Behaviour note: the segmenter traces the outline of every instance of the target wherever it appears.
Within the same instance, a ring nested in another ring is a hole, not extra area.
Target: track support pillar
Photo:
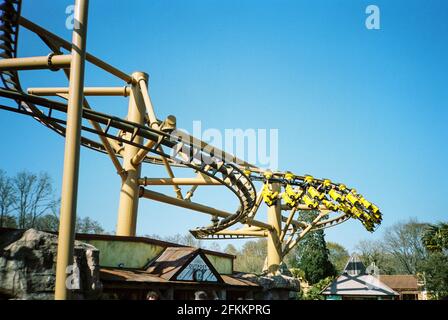
[[[118,214],[118,218],[116,234],[122,236],[136,236],[136,231],[137,216],[139,197],[139,181],[141,173],[141,164],[134,165],[132,160],[139,150],[139,148],[125,143],[123,157],[123,167],[126,173],[125,179],[123,179],[121,187]],[[139,87],[139,82],[143,79],[147,84],[148,75],[141,72],[137,72],[132,74],[132,85],[129,100],[129,107],[127,120],[142,125],[145,123],[145,106],[142,94]],[[132,139],[134,143],[142,144],[144,139],[138,136],[132,137],[132,133],[126,133],[125,139],[129,141]]]
[[[55,300],[63,300],[70,299],[70,291],[67,282],[67,273],[70,273],[69,267],[73,265],[73,257],[76,217],[77,198],[79,169],[80,143],[81,132],[84,80],[84,72],[86,52],[87,23],[88,17],[88,0],[76,0],[75,7],[75,20],[78,22],[73,31],[71,58],[69,96],[68,101],[67,122],[65,143],[64,166],[62,186],[59,230],[56,272],[55,295]]]
[[[280,265],[282,261],[282,247],[281,243],[279,239],[282,229],[281,228],[281,204],[279,199],[276,204],[268,207],[268,224],[274,227],[269,231],[267,239],[267,264],[266,269],[270,275],[275,275],[279,273]],[[280,192],[281,189],[279,184],[275,183],[272,186],[272,192]]]

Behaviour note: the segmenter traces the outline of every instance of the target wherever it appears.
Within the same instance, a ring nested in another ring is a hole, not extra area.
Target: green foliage
[[[327,242],[327,246],[329,253],[329,259],[331,262],[335,267],[337,274],[343,273],[342,272],[349,258],[349,254],[347,250],[341,245],[337,243],[331,242]]]
[[[240,251],[231,244],[227,245],[225,249],[225,252],[236,256],[235,265],[235,269],[236,271],[252,273],[258,274],[262,271],[267,253],[266,248],[267,244],[265,239],[260,239],[256,241],[249,241],[244,244]]]
[[[432,299],[437,299],[448,298],[448,255],[441,252],[434,252],[429,255],[427,259],[420,264],[420,271],[423,275],[426,282],[426,288]]]
[[[294,278],[301,279],[305,279],[305,275],[304,271],[298,268],[290,268],[289,270]]]
[[[262,272],[264,264],[267,254],[267,243],[266,239],[259,239],[255,241],[249,241],[244,244],[241,250],[237,251],[237,257],[235,261],[235,270],[243,272],[253,273],[257,274]]]
[[[56,232],[58,231],[59,223],[59,219],[57,215],[55,214],[48,214],[38,218],[34,227],[39,230],[46,231],[52,231]]]
[[[442,222],[435,225],[430,225],[426,228],[422,237],[422,241],[429,253],[429,257],[420,263],[420,271],[423,275],[427,289],[433,299],[448,298],[448,223],[442,223]]]
[[[428,251],[433,252],[441,252],[448,249],[448,223],[443,223],[441,222],[435,225],[429,225],[424,231],[422,239],[425,246]]]
[[[361,241],[356,247],[357,251],[361,254],[361,258],[366,265],[374,261],[380,269],[381,273],[390,274],[419,274],[424,281],[427,290],[433,299],[439,299],[448,297],[448,224],[444,222],[439,223],[435,225],[430,225],[411,219],[409,221],[397,223],[387,229],[382,240],[372,242],[366,241]]]
[[[104,229],[102,227],[98,222],[88,217],[83,217],[85,218],[78,218],[77,221],[76,228],[76,232],[81,233],[97,234],[101,234],[105,233]]]
[[[393,256],[397,263],[398,273],[411,274],[416,274],[417,270],[417,265],[427,257],[427,252],[421,239],[425,229],[427,228],[427,224],[421,223],[414,219],[410,219],[409,221],[398,223],[388,228],[385,233],[383,242],[384,250],[388,253]]]
[[[366,266],[373,262],[380,268],[382,274],[417,274],[419,263],[425,260],[427,256],[427,251],[421,239],[425,229],[427,228],[427,224],[421,223],[414,219],[411,219],[405,222],[399,222],[387,228],[382,239],[377,241],[360,241],[356,248]]]
[[[325,298],[321,293],[334,279],[334,277],[326,277],[315,284],[310,288],[306,294],[301,291],[298,296],[299,301],[300,300],[324,300]]]
[[[299,243],[288,258],[288,265],[291,267],[303,270],[307,282],[312,285],[317,283],[323,279],[336,275],[336,270],[329,258],[329,251],[326,245],[325,238],[323,230],[319,230],[307,234]],[[313,211],[305,211],[301,213],[301,217],[304,221],[309,222],[313,221],[315,218],[317,213]]]
[[[76,222],[75,233],[98,234],[104,234],[106,233],[100,223],[96,221],[89,217],[85,217],[83,218],[77,217]],[[55,214],[48,214],[37,218],[33,228],[43,231],[48,231],[57,232],[59,227],[59,217]]]
[[[234,245],[230,244],[229,244],[225,247],[224,251],[225,253],[233,255],[237,255],[238,253],[238,251]]]

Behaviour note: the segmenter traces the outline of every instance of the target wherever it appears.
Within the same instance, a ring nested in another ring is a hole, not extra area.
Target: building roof
[[[339,295],[362,296],[394,296],[399,294],[375,276],[370,274],[366,274],[366,268],[357,254],[353,254],[349,259],[344,269],[343,274],[327,286],[321,293],[325,295]]]
[[[167,280],[187,280],[219,282],[223,282],[221,276],[205,255],[202,249],[189,247],[168,247],[153,261],[151,262],[146,271],[152,274],[163,278]]]
[[[343,273],[354,276],[358,275],[362,275],[366,273],[366,268],[357,254],[353,254],[349,259],[344,269]]]
[[[220,275],[213,266],[205,255],[202,249],[187,247],[167,247],[145,270],[139,269],[118,268],[104,267],[100,268],[100,276],[102,281],[105,281],[108,287],[132,287],[136,285],[145,285],[157,283],[161,284],[200,285],[207,283],[207,285],[225,285],[235,287],[249,287],[260,288],[260,286],[256,283],[238,276],[228,275]],[[192,274],[192,268],[188,268],[192,265],[196,267],[202,265],[205,276],[201,281],[197,280]]]
[[[418,278],[414,275],[380,275],[379,280],[389,286],[389,287],[399,291],[405,290],[409,290],[416,291],[420,290],[418,283]]]
[[[111,287],[124,287],[128,285],[133,288],[137,284],[141,284],[141,285],[158,283],[159,284],[169,283],[171,285],[176,284],[201,285],[204,283],[193,281],[182,281],[170,280],[151,274],[145,270],[115,268],[114,268],[100,268],[100,276],[102,281],[104,281],[106,286]],[[226,285],[234,287],[252,287],[256,288],[260,287],[259,285],[246,279],[242,279],[229,275],[221,275],[223,282],[215,284],[220,285]],[[207,283],[207,285],[213,285],[213,283]]]
[[[357,275],[353,276],[348,274],[343,274],[335,280],[322,291],[322,294],[327,295],[339,295],[362,296],[393,296],[398,295],[398,293],[375,277],[371,275]]]
[[[191,260],[193,256],[199,253],[199,249],[190,247],[167,247],[157,259],[150,264],[146,271],[150,273],[168,280],[172,278],[172,276],[190,260]]]
[[[119,236],[114,235],[94,234],[88,234],[76,233],[76,240],[98,240],[115,241],[119,241],[138,242],[151,244],[156,245],[167,248],[168,247],[173,247],[194,248],[188,246],[155,239],[144,237]],[[220,256],[232,259],[234,259],[237,257],[234,255],[225,253],[206,249],[200,249],[206,254],[212,254],[210,255]]]

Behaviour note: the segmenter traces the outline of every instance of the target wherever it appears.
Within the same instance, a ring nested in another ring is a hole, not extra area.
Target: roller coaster
[[[0,75],[3,86],[0,90],[0,95],[6,103],[0,104],[0,109],[29,116],[66,139],[65,170],[70,167],[70,162],[75,156],[66,156],[69,147],[70,117],[77,92],[81,106],[79,113],[79,141],[74,140],[75,150],[80,145],[109,156],[122,182],[121,186],[117,228],[117,235],[135,236],[138,205],[140,197],[204,213],[212,216],[210,224],[189,231],[198,239],[220,239],[268,237],[267,272],[276,274],[282,259],[309,232],[334,226],[351,218],[359,220],[369,232],[373,232],[381,222],[382,215],[378,207],[366,199],[354,189],[327,179],[320,179],[307,175],[297,175],[290,172],[264,170],[187,134],[177,129],[177,118],[171,115],[161,120],[157,118],[148,90],[148,75],[140,71],[130,75],[81,49],[85,41],[88,4],[86,0],[76,0],[77,20],[85,31],[74,30],[73,42],[69,42],[22,16],[21,12],[22,0],[3,0],[0,6],[1,15],[0,36]],[[207,186],[222,186],[229,190],[240,203],[234,211],[221,210],[193,201],[197,188]],[[22,89],[18,72],[27,70],[48,70],[52,72],[62,72],[68,79],[69,87],[39,88]],[[86,96],[120,96],[129,98],[128,115],[126,119],[93,110]],[[83,77],[84,62],[88,62],[118,78],[123,84],[119,87],[84,87],[82,82],[79,88],[73,83]],[[19,28],[24,28],[38,36],[48,48],[49,54],[41,56],[18,58]],[[168,178],[141,177],[142,165],[165,166]],[[263,222],[255,218],[263,202],[268,208],[268,222]],[[190,170],[194,175],[190,178],[176,178],[172,168]],[[306,222],[300,219],[300,211],[312,210],[316,212],[313,222]],[[152,190],[157,186],[173,186],[174,196]],[[72,190],[65,197],[63,189],[62,200],[76,198],[76,191]],[[72,206],[68,212],[73,219],[75,212]],[[185,195],[180,186],[189,187]],[[78,170],[72,170],[76,180]],[[69,242],[74,240],[67,235]]]

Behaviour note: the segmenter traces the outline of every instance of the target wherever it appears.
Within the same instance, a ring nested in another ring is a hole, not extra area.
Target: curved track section
[[[111,139],[138,147],[163,157],[170,158],[175,162],[211,177],[230,189],[240,200],[240,206],[236,213],[231,216],[220,220],[215,224],[195,230],[200,234],[210,234],[227,228],[236,223],[245,219],[255,203],[256,193],[253,183],[235,164],[225,162],[221,159],[216,158],[205,150],[197,147],[178,137],[112,116],[87,109],[83,109],[83,119],[94,121],[105,126],[105,130],[101,132],[89,127],[82,126],[83,131],[105,136]],[[65,119],[54,114],[66,113],[68,107],[63,103],[30,95],[13,90],[5,89],[0,89],[0,96],[21,102],[18,108],[0,106],[3,109],[31,116],[37,118],[40,122],[61,125],[65,125]],[[108,133],[113,128],[130,134],[134,137],[130,141]],[[157,142],[153,147],[148,148],[143,144],[134,143],[136,136]],[[28,105],[44,107],[48,109],[48,113],[34,112],[31,108],[23,107]],[[163,146],[171,151],[162,153],[158,150],[158,146]]]
[[[368,231],[373,232],[382,220],[382,215],[378,207],[366,199],[353,188],[349,188],[345,185],[341,183],[334,183],[327,179],[316,179],[310,175],[304,176],[296,176],[289,172],[284,173],[268,173],[268,180],[265,172],[262,178],[259,173],[251,176],[253,180],[263,180],[272,183],[279,183],[285,188],[282,194],[276,195],[271,192],[266,184],[263,190],[263,197],[268,206],[272,205],[281,199],[291,209],[299,206],[311,210],[326,210],[330,212],[340,212],[342,214],[334,218],[324,220],[316,223],[314,229],[323,229],[343,222],[350,218],[358,219]]]

